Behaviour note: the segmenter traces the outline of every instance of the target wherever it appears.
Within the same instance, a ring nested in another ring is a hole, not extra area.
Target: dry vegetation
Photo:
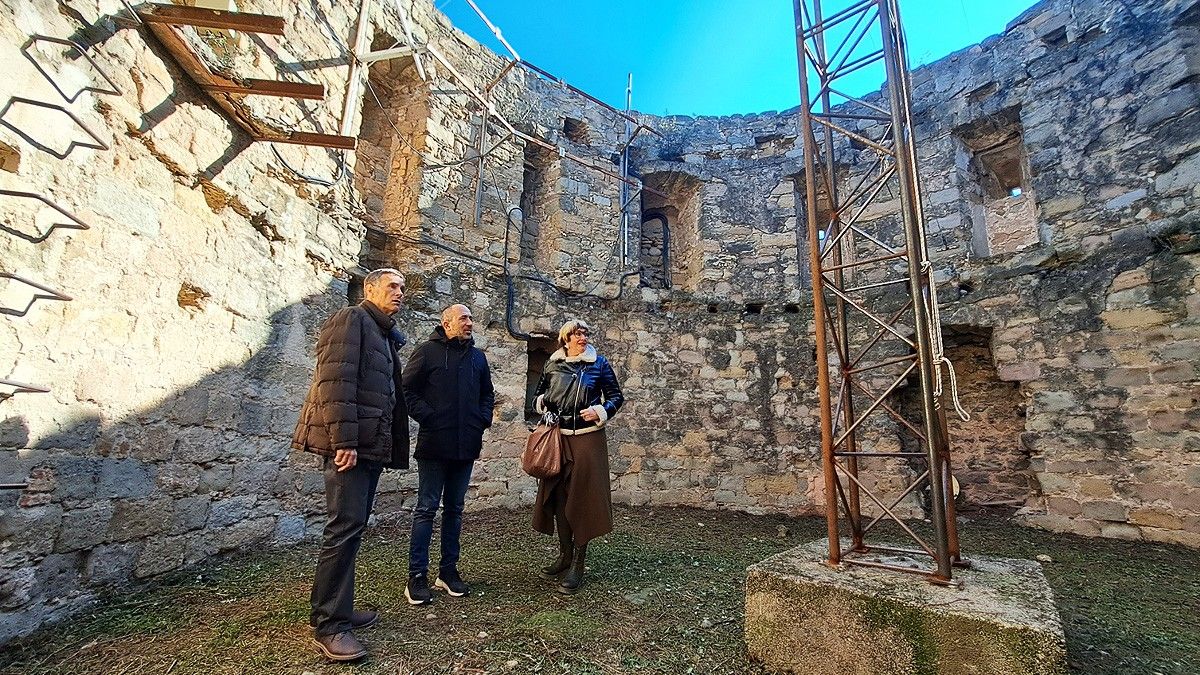
[[[325,664],[309,646],[307,596],[313,565],[313,547],[249,554],[171,577],[153,585],[107,599],[90,612],[6,648],[0,656],[0,673],[35,675],[46,673],[405,673],[755,673],[741,642],[744,567],[773,553],[823,535],[824,521],[685,509],[622,509],[617,512],[617,531],[592,547],[591,571],[584,589],[575,597],[562,597],[532,571],[552,556],[553,540],[529,531],[526,512],[490,511],[467,514],[462,571],[476,589],[473,597],[459,600],[439,594],[431,607],[412,608],[403,599],[408,534],[388,529],[373,530],[364,546],[359,567],[360,604],[381,609],[384,618],[361,634],[373,655],[354,666]],[[974,514],[962,527],[965,550],[1007,556],[1051,555],[1045,566],[1066,625],[1072,670],[1081,673],[1200,673],[1200,579],[1193,550],[1059,535],[1018,527],[995,515]]]

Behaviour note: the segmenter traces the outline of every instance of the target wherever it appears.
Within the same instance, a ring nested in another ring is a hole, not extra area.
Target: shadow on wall
[[[323,508],[323,484],[315,456],[290,451],[291,432],[311,376],[316,332],[327,316],[345,303],[345,289],[335,287],[283,308],[270,317],[269,333],[260,349],[241,365],[225,367],[164,398],[160,404],[116,421],[92,416],[64,423],[58,432],[32,439],[25,418],[0,417],[0,482],[29,482],[28,489],[0,491],[0,643],[31,632],[41,624],[58,620],[90,602],[101,588],[178,569],[217,554],[269,543],[291,543],[318,532]],[[401,473],[385,472],[375,512],[396,516],[412,488],[401,489]],[[89,377],[101,376],[114,386],[135,387],[154,378],[153,373],[124,373],[115,375],[98,362],[89,372],[79,373],[78,392]],[[198,345],[179,348],[180,359]]]

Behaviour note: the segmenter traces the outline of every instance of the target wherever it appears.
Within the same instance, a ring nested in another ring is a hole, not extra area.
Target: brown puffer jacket
[[[321,329],[316,346],[316,369],[293,436],[292,448],[331,457],[340,449],[357,449],[359,459],[377,461],[389,468],[407,468],[409,449],[408,413],[401,385],[401,366],[396,350],[405,342],[391,318],[366,300],[358,305],[342,309],[329,318]]]

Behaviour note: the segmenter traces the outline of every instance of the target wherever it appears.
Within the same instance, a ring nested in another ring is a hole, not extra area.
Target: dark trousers
[[[460,555],[460,536],[465,498],[473,466],[473,460],[462,461],[417,459],[419,483],[417,505],[414,512],[410,546],[409,574],[427,573],[434,518],[440,501],[443,509],[441,533],[441,558],[439,564],[439,570],[451,570],[456,568]]]
[[[330,635],[351,629],[350,619],[354,602],[355,560],[370,513],[382,467],[380,463],[360,459],[356,466],[340,473],[331,458],[325,458],[324,465],[327,515],[312,593],[310,623],[316,630],[318,636]]]

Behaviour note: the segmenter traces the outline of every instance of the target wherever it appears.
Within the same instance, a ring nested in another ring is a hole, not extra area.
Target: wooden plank
[[[325,94],[323,85],[285,81],[249,78],[238,84],[217,84],[201,85],[203,89],[233,95],[260,95],[299,99],[322,100]]]
[[[275,142],[325,147],[338,149],[351,150],[355,149],[358,140],[353,137],[311,132],[294,132],[287,136],[275,137],[258,136],[254,139]]]
[[[184,71],[226,115],[233,122],[242,129],[255,141],[266,141],[345,149],[355,149],[357,140],[353,137],[309,132],[270,132],[257,127],[246,115],[245,111],[235,101],[234,97],[253,93],[257,94],[291,96],[298,93],[312,93],[311,86],[322,89],[322,95],[313,98],[322,98],[324,89],[321,85],[265,80],[249,80],[245,83],[239,84],[211,72],[205,64],[196,56],[169,23],[148,23],[151,30]],[[268,93],[271,86],[277,87],[276,91],[285,93]],[[310,96],[296,96],[304,99]]]
[[[169,24],[148,24],[151,30],[172,56],[176,62],[194,82],[202,87],[209,85],[217,84],[206,64],[197,57]]]
[[[414,51],[412,47],[406,46],[402,46],[389,49],[364,53],[357,56],[358,60],[362,63],[368,65],[379,61],[413,55]]]
[[[353,54],[348,72],[346,89],[339,129],[341,135],[349,135],[362,94],[362,65],[356,56],[367,49],[367,37],[371,22],[372,0],[362,0],[356,26],[354,42],[351,46]]]
[[[225,11],[212,9],[155,3],[145,3],[137,8],[137,14],[144,22],[152,24],[186,25],[195,27],[224,29],[254,33],[277,35],[284,35],[285,22],[282,17],[259,14]]]

